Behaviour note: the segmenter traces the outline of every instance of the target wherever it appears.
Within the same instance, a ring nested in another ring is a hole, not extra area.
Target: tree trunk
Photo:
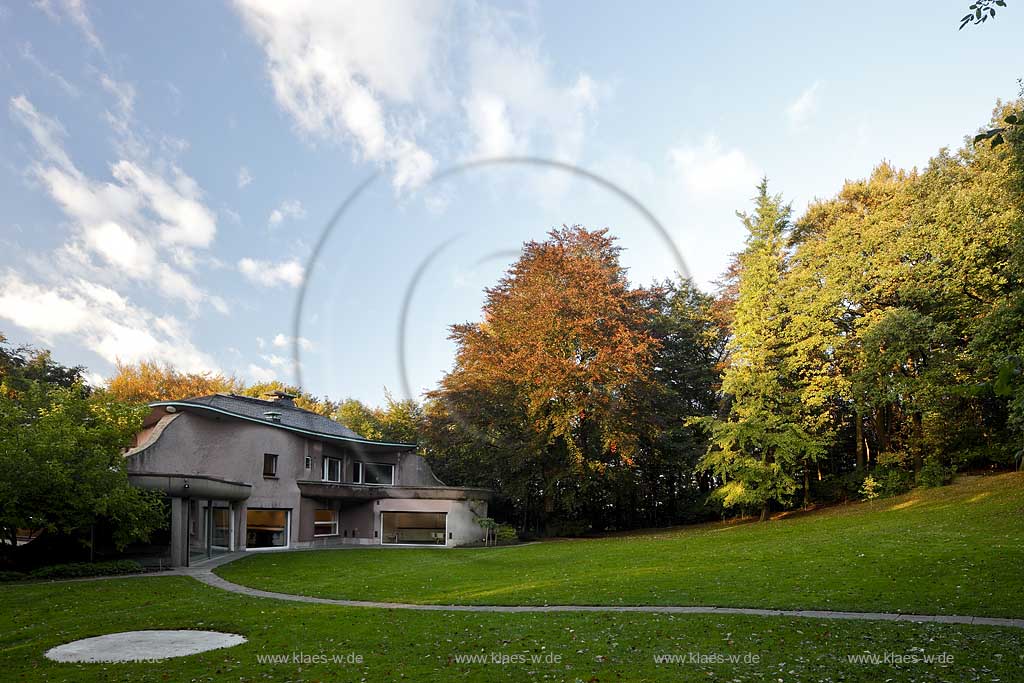
[[[809,463],[805,463],[804,472],[804,482],[803,480],[804,489],[803,506],[805,510],[810,507],[809,485],[810,479]]]
[[[760,521],[763,522],[767,521],[768,517],[769,507],[769,503],[766,501],[763,505],[761,511],[760,517]]]
[[[856,470],[862,471],[866,468],[865,447],[863,429],[863,417],[859,409],[855,411],[855,413],[856,463]]]
[[[923,420],[921,412],[917,411],[912,414],[913,434],[913,443],[912,447],[913,455],[913,462],[915,477],[920,473],[923,463]]]
[[[891,420],[891,406],[886,405],[874,411],[874,415],[878,442],[878,449],[880,453],[889,452],[891,445],[889,427]]]

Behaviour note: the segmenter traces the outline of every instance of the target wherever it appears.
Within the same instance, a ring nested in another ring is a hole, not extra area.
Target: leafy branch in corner
[[[984,23],[990,18],[994,18],[996,14],[995,6],[1002,7],[1006,7],[1006,0],[978,0],[969,6],[970,12],[962,17],[959,30],[972,23],[976,25]]]
[[[1024,119],[1015,114],[1010,114],[1003,119],[1008,126],[996,127],[975,135],[973,141],[975,144],[989,139],[992,147],[997,146],[1005,142],[1003,135],[1007,131],[1009,126],[1014,126],[1024,123]]]

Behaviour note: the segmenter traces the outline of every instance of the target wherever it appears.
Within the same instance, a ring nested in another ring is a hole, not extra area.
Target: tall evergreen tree
[[[733,313],[732,358],[724,376],[722,390],[728,405],[725,419],[704,419],[711,432],[711,445],[699,466],[713,474],[719,484],[714,495],[727,507],[760,508],[762,519],[766,519],[771,504],[787,502],[797,488],[796,479],[802,467],[818,456],[821,448],[801,424],[798,409],[800,395],[793,369],[792,353],[787,338],[791,317],[783,288],[787,267],[786,246],[791,224],[791,210],[778,195],[769,195],[766,178],[759,186],[753,214],[738,213],[748,232],[746,247],[739,257],[739,282]]]

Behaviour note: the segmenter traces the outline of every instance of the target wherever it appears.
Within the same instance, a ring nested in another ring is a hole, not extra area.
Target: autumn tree
[[[317,397],[303,390],[299,387],[276,380],[271,380],[242,386],[234,391],[238,394],[255,398],[263,398],[272,397],[275,391],[293,395],[295,406],[318,414],[327,417],[334,415],[338,407],[337,403],[326,397]]]
[[[620,249],[605,230],[590,231],[575,225],[550,232],[547,241],[526,243],[522,255],[495,287],[487,289],[482,321],[452,326],[452,337],[458,345],[455,366],[430,398],[445,405],[446,421],[473,436],[480,454],[495,458],[504,478],[516,481],[510,487],[541,522],[585,520],[602,491],[633,467],[645,421],[640,408],[644,385],[650,381],[652,353],[658,344],[646,328],[650,304],[647,291],[632,288],[619,261]]]
[[[174,400],[223,392],[239,391],[243,385],[234,378],[211,372],[193,373],[179,371],[168,363],[159,363],[155,361],[142,361],[135,364],[116,363],[116,372],[108,381],[106,389],[115,399],[133,403],[147,403],[158,401]]]

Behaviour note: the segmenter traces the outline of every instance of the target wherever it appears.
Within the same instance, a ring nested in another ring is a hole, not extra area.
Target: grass
[[[1022,617],[1024,611],[1024,472],[984,477],[964,477],[949,487],[919,490],[898,498],[836,507],[768,523],[711,524],[652,533],[486,549],[359,549],[254,555],[219,568],[216,573],[233,582],[274,591],[335,598],[445,604],[715,605],[791,609],[819,609]]]
[[[424,613],[314,605],[252,598],[215,590],[186,577],[142,577],[99,581],[0,585],[0,678],[5,681],[73,681],[82,683],[116,681],[397,681],[497,681],[520,680],[619,681],[700,680],[715,681],[880,681],[1017,680],[1024,664],[1024,630],[955,625],[842,621],[729,615]],[[48,648],[71,640],[125,630],[158,628],[211,629],[244,634],[249,640],[242,646],[154,663],[108,664],[57,664],[42,657]],[[952,663],[859,664],[847,657],[864,653],[951,658]],[[459,663],[458,658],[468,655],[526,657],[526,663]],[[700,655],[704,663],[655,664],[655,654]],[[341,657],[343,661],[306,664],[291,661],[297,652],[307,656]],[[286,663],[260,663],[259,656],[284,656]],[[361,664],[344,660],[359,655]]]

